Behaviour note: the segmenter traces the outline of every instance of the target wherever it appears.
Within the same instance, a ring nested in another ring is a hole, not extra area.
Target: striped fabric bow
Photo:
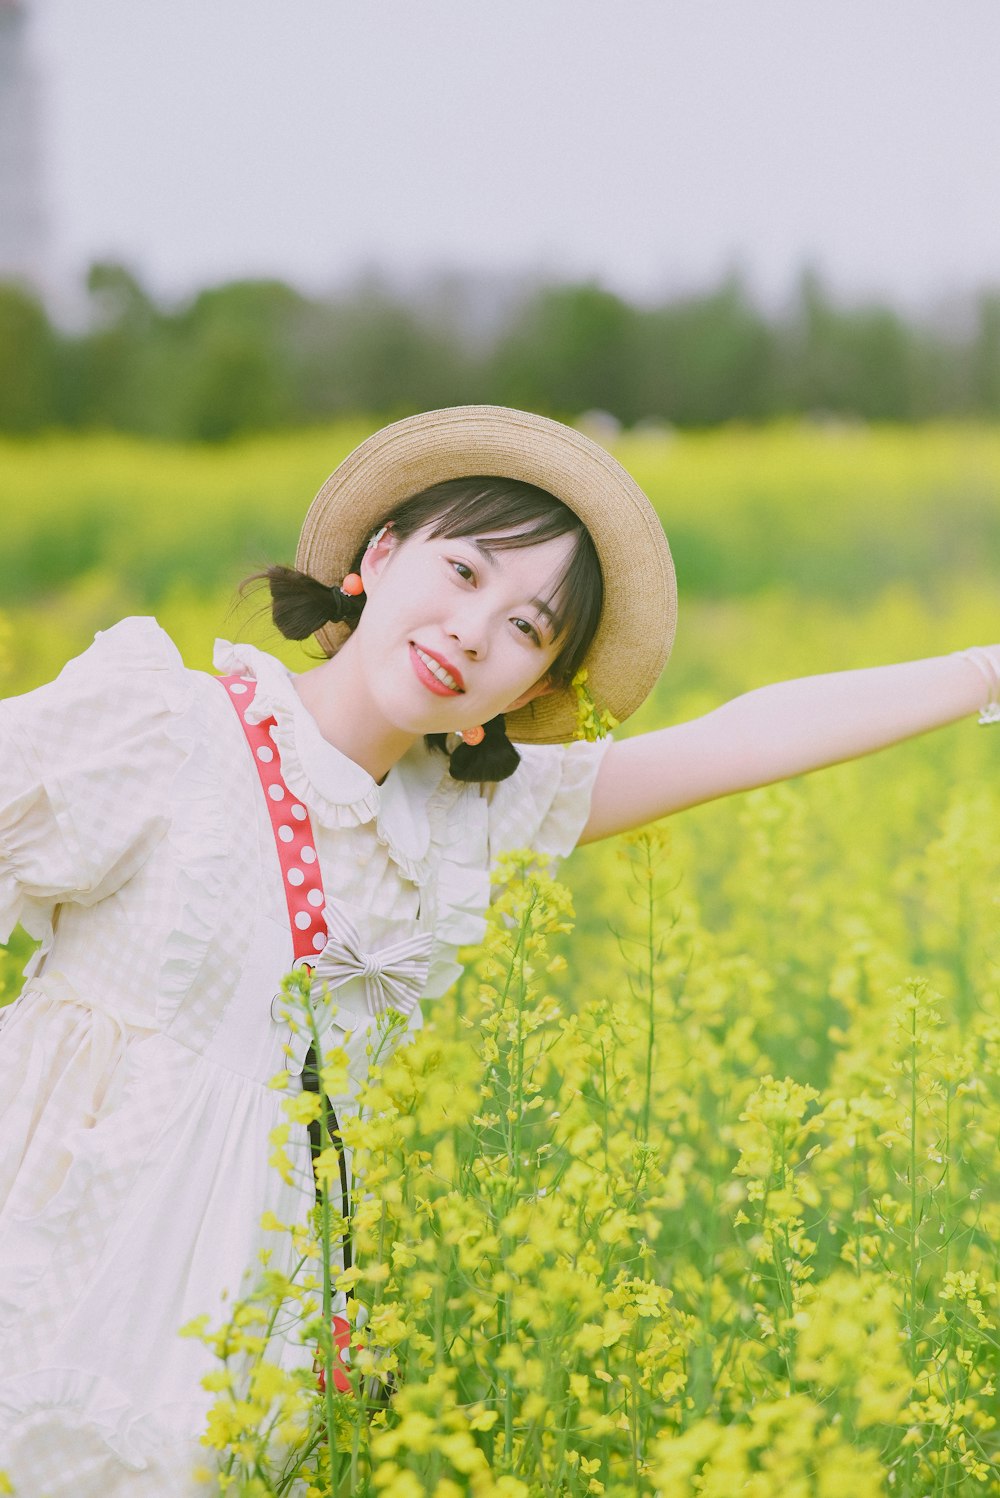
[[[321,988],[324,982],[328,985],[341,1012],[346,1010],[364,1020],[379,1015],[390,1006],[407,1015],[411,1013],[427,982],[433,938],[429,932],[386,940],[402,928],[412,932],[412,924],[360,912],[359,917],[365,929],[365,937],[338,900],[330,900],[324,913],[329,939],[313,970],[313,982]]]

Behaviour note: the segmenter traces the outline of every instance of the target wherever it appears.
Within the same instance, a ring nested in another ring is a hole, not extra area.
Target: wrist
[[[952,653],[957,657],[970,662],[979,673],[983,684],[983,693],[980,705],[978,722],[983,725],[1000,722],[1000,644],[990,646],[974,646]]]

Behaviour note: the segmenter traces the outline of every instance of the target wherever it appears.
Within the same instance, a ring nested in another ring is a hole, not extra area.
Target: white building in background
[[[43,179],[44,155],[40,82],[30,57],[27,14],[21,0],[0,0],[0,279],[25,281],[41,292],[47,288],[50,275],[48,219],[45,209]]]

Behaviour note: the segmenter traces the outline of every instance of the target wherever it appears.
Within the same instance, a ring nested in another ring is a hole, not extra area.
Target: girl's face
[[[403,731],[415,734],[455,731],[488,721],[500,712],[510,711],[551,689],[543,677],[559,652],[545,604],[569,560],[574,540],[568,535],[518,549],[482,551],[473,537],[430,539],[425,528],[400,543],[389,529],[360,563],[367,601],[351,641],[360,654],[369,691],[387,720]]]

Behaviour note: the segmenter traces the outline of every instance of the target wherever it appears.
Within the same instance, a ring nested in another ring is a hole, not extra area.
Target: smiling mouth
[[[464,688],[451,672],[438,660],[413,642],[411,642],[411,647],[417,657],[430,674],[434,676],[441,685],[456,695],[464,692]]]

